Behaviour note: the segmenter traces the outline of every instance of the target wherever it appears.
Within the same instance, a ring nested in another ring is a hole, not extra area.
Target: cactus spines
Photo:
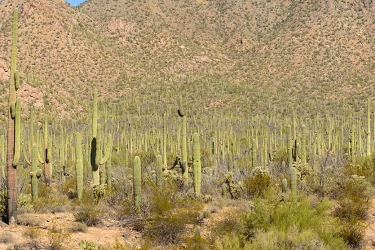
[[[194,133],[193,138],[193,166],[194,180],[193,178],[194,188],[195,193],[198,197],[201,193],[201,168],[200,149],[199,137],[198,133]]]
[[[282,181],[282,192],[285,193],[287,192],[287,180],[284,178]]]
[[[32,202],[35,202],[38,198],[38,180],[40,177],[42,173],[42,171],[39,167],[38,169],[39,162],[38,157],[38,149],[36,144],[33,144],[32,146],[32,150],[31,169],[30,175],[31,177],[31,188],[32,198]]]
[[[135,156],[134,162],[133,177],[133,189],[134,201],[135,207],[137,211],[140,211],[141,199],[141,164],[139,156]]]
[[[16,169],[17,165],[14,161],[15,151],[15,143],[19,143],[15,139],[15,135],[17,128],[15,125],[15,116],[11,116],[17,112],[13,109],[16,109],[15,105],[17,97],[16,94],[17,87],[19,86],[19,82],[16,82],[19,80],[16,66],[17,44],[18,22],[18,10],[15,8],[13,17],[12,34],[11,64],[11,68],[9,86],[8,119],[7,147],[7,194],[8,199],[7,206],[7,220],[8,224],[12,224],[16,223],[17,219],[17,173]]]
[[[80,133],[77,132],[76,137],[76,186],[78,198],[78,200],[81,200],[82,199],[83,187],[83,160],[82,145],[82,141]]]
[[[163,180],[163,171],[162,167],[163,169],[162,156],[160,155],[157,156],[156,173],[156,182],[157,186],[161,187]]]

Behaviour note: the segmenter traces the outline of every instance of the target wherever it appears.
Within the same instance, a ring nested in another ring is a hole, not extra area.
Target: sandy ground
[[[80,249],[79,244],[82,239],[88,242],[93,242],[109,248],[117,242],[129,249],[136,249],[137,244],[140,234],[129,227],[120,227],[118,222],[109,220],[103,220],[103,224],[99,227],[88,227],[88,231],[85,233],[81,232],[73,233],[65,233],[73,221],[74,223],[74,216],[70,213],[59,213],[57,214],[34,214],[30,215],[33,216],[41,221],[40,226],[35,227],[18,225],[14,226],[10,226],[3,224],[0,225],[0,235],[4,232],[9,232],[12,236],[11,242],[7,243],[0,243],[0,250],[13,249],[15,245],[22,246],[24,247],[16,249],[50,249],[48,247],[55,238],[57,242],[62,242],[63,249]],[[63,230],[53,236],[52,229],[54,227],[59,229]],[[33,248],[33,245],[37,245],[39,248]],[[29,235],[33,235],[33,237],[27,236]]]

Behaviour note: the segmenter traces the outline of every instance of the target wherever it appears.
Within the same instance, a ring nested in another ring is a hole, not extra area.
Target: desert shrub
[[[54,223],[53,221],[51,228],[48,229],[48,233],[47,234],[50,244],[50,249],[53,250],[59,250],[64,249],[64,243],[69,240],[70,240],[71,236],[69,231],[65,228],[61,226],[56,225],[55,221]]]
[[[35,201],[33,205],[35,212],[43,213],[50,212],[62,212],[66,210],[65,207],[68,201],[67,197],[61,194],[51,187],[42,184],[40,185],[39,186],[39,198]]]
[[[247,195],[251,196],[251,197],[255,196],[259,196],[263,194],[269,187],[271,183],[271,179],[269,171],[265,170],[264,171],[261,167],[257,167],[253,170],[251,175],[247,175],[244,180],[244,187],[246,191]]]
[[[33,226],[31,227],[40,226],[42,224],[42,220],[34,215],[30,214],[21,214],[17,216],[17,224],[27,226]]]
[[[218,184],[221,185],[225,183],[226,185],[227,183],[228,190],[230,194],[232,199],[239,198],[241,195],[244,188],[244,186],[242,182],[239,182],[235,183],[234,181],[234,177],[233,172],[227,172],[223,177],[218,180]]]
[[[364,157],[362,158],[357,158],[355,162],[355,164],[351,163],[344,166],[344,172],[346,176],[356,175],[361,176],[363,176],[367,178],[372,177],[374,168],[374,164],[372,159],[369,157]]]
[[[7,243],[12,243],[14,239],[14,237],[12,233],[5,231],[3,232],[1,232],[0,235],[0,243],[9,244]]]
[[[193,235],[184,237],[183,242],[183,243],[186,248],[186,249],[199,250],[203,250],[211,248],[211,244],[212,245],[210,241],[204,237],[201,236],[200,231],[200,227],[198,226],[192,230]]]
[[[228,235],[232,233],[234,233],[238,235],[242,235],[243,233],[243,228],[240,222],[241,218],[241,212],[233,210],[234,209],[230,209],[225,212],[224,213],[221,220],[216,223],[212,230],[217,236],[222,235]]]
[[[23,232],[23,236],[26,237],[27,237],[33,240],[33,242],[37,242],[41,241],[42,236],[42,232],[41,229],[37,228],[28,228]]]
[[[88,204],[82,204],[77,213],[74,214],[75,220],[78,222],[84,223],[88,226],[95,226],[100,224],[101,222],[102,215],[102,211],[100,207],[96,205]]]
[[[79,244],[80,249],[85,250],[96,250],[97,248],[96,244],[97,243],[84,240],[81,240]]]
[[[326,199],[319,201],[305,196],[301,196],[293,202],[280,202],[279,198],[275,195],[273,190],[268,190],[264,198],[255,198],[253,208],[240,214],[236,213],[226,220],[226,223],[220,222],[222,225],[216,227],[224,233],[216,236],[217,243],[215,248],[220,249],[316,249],[323,245],[325,249],[343,249],[347,246],[345,242],[340,236],[340,223],[328,212],[331,208],[330,202]],[[224,237],[225,235],[230,237]]]
[[[243,243],[243,241],[241,240],[239,235],[233,233],[233,234],[224,235],[222,238],[220,238],[215,242],[214,249],[219,250],[232,250],[245,249],[245,250],[256,249],[254,248],[249,247],[250,243]],[[263,248],[259,248],[257,249],[261,249]]]
[[[87,233],[88,229],[86,224],[78,222],[72,222],[69,226],[68,228],[69,232],[73,233],[80,232]]]
[[[364,235],[365,229],[364,222],[366,218],[367,212],[370,206],[368,201],[370,197],[371,193],[371,186],[369,182],[362,176],[353,175],[353,176],[344,180],[339,186],[338,196],[339,206],[335,210],[335,214],[340,221],[342,226],[340,234],[347,241],[350,246],[355,247],[361,246],[360,245]]]
[[[7,196],[7,191],[4,187],[4,189],[1,189],[0,194],[0,216],[1,218],[5,218],[7,215],[6,216]]]
[[[150,203],[149,214],[145,221],[146,222],[144,227],[143,234],[147,241],[153,241],[159,244],[166,245],[171,243],[175,244],[181,241],[182,234],[186,229],[186,224],[196,225],[199,221],[200,214],[203,207],[203,204],[198,200],[187,196],[182,193],[177,192],[177,187],[175,183],[171,181],[165,181],[162,187],[158,187],[151,182],[147,185],[146,196],[147,202]]]

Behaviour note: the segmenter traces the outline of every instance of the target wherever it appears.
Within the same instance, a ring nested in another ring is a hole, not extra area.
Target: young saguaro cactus
[[[141,164],[139,156],[136,156],[134,160],[133,179],[133,191],[135,207],[137,211],[140,211],[141,199]]]
[[[20,109],[20,102],[17,98],[16,92],[19,86],[19,75],[16,66],[17,44],[18,22],[18,9],[15,9],[13,15],[12,38],[11,65],[9,87],[8,112],[8,122],[7,145],[7,194],[8,198],[7,207],[7,220],[8,224],[15,224],[17,220],[17,167],[20,155],[20,115],[19,117]]]
[[[199,137],[198,133],[194,133],[193,138],[193,169],[194,177],[193,181],[195,194],[198,196],[201,194],[201,168],[200,149]]]

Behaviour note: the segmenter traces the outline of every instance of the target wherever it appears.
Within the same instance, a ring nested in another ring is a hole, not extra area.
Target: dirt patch
[[[0,249],[14,249],[15,245],[31,246],[35,244],[44,249],[51,245],[51,241],[53,241],[52,230],[53,227],[63,231],[59,234],[63,235],[68,229],[74,221],[74,217],[72,213],[65,212],[67,213],[45,214],[32,214],[31,216],[40,221],[39,226],[26,226],[20,225],[12,226],[8,226],[4,224],[0,225]],[[85,240],[87,242],[93,242],[97,245],[101,245],[105,247],[109,247],[115,243],[119,243],[125,246],[137,246],[138,240],[142,235],[128,227],[119,227],[120,222],[109,219],[103,219],[103,225],[98,227],[89,227],[87,232],[68,233],[69,237],[60,239],[65,243],[63,249],[75,249],[79,250],[79,244],[81,240]],[[1,241],[4,236],[10,238],[9,242]]]

